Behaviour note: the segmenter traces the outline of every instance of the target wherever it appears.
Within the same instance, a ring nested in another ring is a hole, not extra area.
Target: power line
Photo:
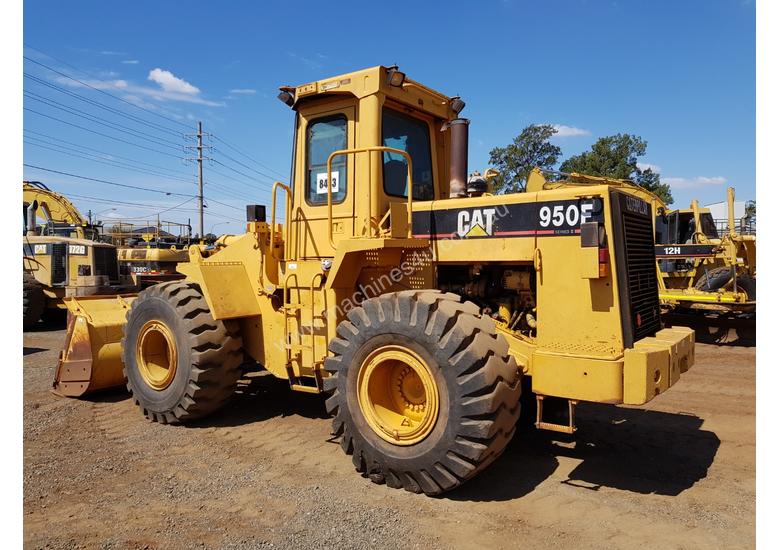
[[[237,200],[248,201],[255,200],[247,195],[240,195],[236,192],[228,187],[220,183],[216,183],[212,181],[207,180],[203,183],[205,187],[209,187],[220,190],[223,193],[230,198],[236,199]]]
[[[68,193],[68,196],[87,200],[101,204],[120,205],[129,206],[135,208],[142,209],[165,208],[165,205],[158,205],[138,203],[116,200],[112,200],[76,194],[72,193]],[[181,206],[195,199],[195,196],[175,207],[166,209],[165,211],[171,210],[174,208],[181,212],[197,212],[198,210],[194,208],[182,208]],[[208,215],[229,219],[240,222],[244,221],[230,217],[220,213],[212,212],[208,212]]]
[[[90,181],[121,187],[151,192],[173,196],[190,197],[194,198],[196,196],[173,192],[169,192],[132,185],[119,183],[101,179],[88,177],[42,167],[24,163],[23,165],[27,167],[67,176]]]
[[[243,156],[249,160],[266,169],[278,175],[283,178],[286,178],[287,176],[276,170],[260,162],[253,158],[222,138],[216,136],[212,136],[217,140],[221,142],[228,147],[237,153]]]
[[[65,143],[83,149],[101,154],[106,155],[111,159],[116,158],[126,160],[136,164],[142,164],[156,169],[163,170],[183,175],[192,176],[192,175],[180,170],[176,170],[158,165],[149,163],[135,159],[96,149],[55,137],[45,133],[39,132],[25,128],[23,131],[32,134],[45,137],[55,141],[55,143],[47,142],[38,138],[33,138],[43,142],[67,149],[69,149],[60,143]],[[70,149],[75,151],[77,149]]]
[[[67,155],[73,157],[85,159],[94,162],[143,174],[156,176],[168,179],[173,179],[187,183],[195,183],[191,180],[169,175],[163,173],[136,167],[122,163],[97,158],[93,158],[94,156],[88,156],[79,152],[70,152],[39,143],[35,143],[29,140],[37,138],[27,137],[23,142],[30,145]],[[71,151],[77,151],[72,148]]]
[[[25,97],[44,104],[56,109],[66,112],[72,115],[109,128],[113,130],[129,133],[134,136],[161,146],[179,150],[181,146],[172,141],[149,134],[105,119],[68,106],[34,93],[24,91]]]
[[[23,107],[24,110],[34,113],[83,130],[111,139],[138,147],[147,150],[176,158],[180,158],[177,155],[156,149],[148,147],[107,134],[90,129],[65,120],[31,109],[27,107]]]
[[[123,117],[150,128],[170,134],[178,137],[182,137],[182,132],[169,129],[168,127],[157,124],[135,116],[95,100],[84,95],[49,82],[45,80],[26,72],[23,72],[23,77],[73,98],[91,105],[98,107],[111,113]]]
[[[68,193],[68,197],[73,197],[93,201],[98,203],[117,204],[141,208],[163,208],[167,205],[149,204],[140,203],[94,197],[72,193]],[[194,196],[186,201],[188,202],[194,199]],[[195,209],[181,209],[190,211]]]
[[[237,160],[223,152],[221,152],[222,156],[249,170],[254,172],[265,178],[267,178],[271,181],[273,181],[277,178],[274,177],[259,171]]]
[[[208,199],[212,202],[225,207],[241,211],[242,209],[238,207],[219,202],[212,198],[213,199]],[[206,197],[204,197],[204,200],[206,200]]]
[[[230,166],[223,163],[217,159],[210,159],[214,162],[224,167],[245,177],[254,183],[259,183],[265,185],[270,185],[270,182],[260,182],[255,178],[244,173]]]
[[[79,83],[87,87],[127,104],[161,118],[188,128],[190,127],[177,120],[138,105],[106,91],[91,85],[37,61],[27,56],[23,56],[24,59],[51,71],[64,77]],[[101,80],[100,82],[105,82]]]
[[[253,191],[263,191],[257,184],[268,185],[263,182],[258,182],[255,180],[251,180],[253,181],[252,185],[243,181],[237,179],[230,175],[223,172],[219,171],[213,167],[210,167],[210,171],[223,177],[232,182],[243,185],[252,190]]]

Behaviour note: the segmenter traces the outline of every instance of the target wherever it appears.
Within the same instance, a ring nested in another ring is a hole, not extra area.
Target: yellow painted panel
[[[533,367],[532,388],[535,393],[578,400],[606,403],[620,403],[623,398],[623,362],[591,359],[538,352],[533,355]]]
[[[638,405],[646,403],[669,387],[669,350],[662,347],[653,347],[649,345],[645,347],[626,350],[625,357],[623,403],[627,404]]]
[[[244,265],[240,263],[203,262],[199,265],[200,273],[203,283],[202,288],[214,319],[226,319],[259,315],[261,312],[255,292],[248,278]]]
[[[599,279],[599,251],[598,247],[579,247],[579,254],[580,274],[583,279]]]
[[[656,339],[668,342],[674,342],[678,343],[680,359],[680,372],[683,373],[693,366],[695,359],[695,331],[687,327],[671,327],[660,330],[655,336]]]

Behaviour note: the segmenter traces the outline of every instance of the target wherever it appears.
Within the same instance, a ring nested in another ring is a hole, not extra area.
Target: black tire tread
[[[387,294],[364,301],[360,307],[351,310],[337,328],[337,336],[328,344],[333,356],[326,358],[325,369],[330,375],[325,381],[325,389],[330,395],[326,402],[327,411],[334,416],[333,434],[341,437],[342,450],[352,455],[355,468],[376,483],[386,483],[389,487],[435,495],[457,487],[484,469],[500,455],[513,436],[520,411],[521,376],[515,360],[508,354],[508,345],[505,339],[497,334],[492,320],[480,314],[478,306],[469,302],[461,302],[459,295],[433,290],[414,290]],[[361,445],[362,439],[356,438],[340,383],[350,366],[343,361],[343,355],[349,349],[359,344],[361,333],[376,323],[380,324],[391,319],[421,329],[436,342],[450,363],[441,367],[453,370],[461,392],[459,398],[464,412],[460,418],[450,420],[457,423],[457,435],[451,448],[447,450],[429,467],[412,471],[400,471],[387,467],[370,447]]]
[[[128,389],[135,403],[149,420],[166,424],[182,423],[201,418],[219,409],[232,397],[241,374],[240,366],[243,361],[242,344],[238,322],[234,320],[214,320],[199,287],[194,283],[182,281],[172,281],[151,286],[140,293],[127,313],[128,320],[134,310],[142,301],[151,297],[165,298],[179,312],[189,337],[191,364],[186,392],[170,412],[157,412],[146,409],[140,401],[127,377],[126,365],[124,371]],[[126,342],[123,335],[122,346],[124,350]]]
[[[42,317],[45,311],[46,303],[46,299],[43,290],[43,286],[37,281],[33,275],[26,271],[23,271],[23,328],[26,330],[33,328]]]

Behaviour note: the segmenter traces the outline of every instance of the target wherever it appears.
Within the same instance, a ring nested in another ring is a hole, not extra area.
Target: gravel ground
[[[331,435],[322,397],[289,393],[285,384],[257,375],[244,380],[234,402],[220,413],[192,427],[164,426],[147,422],[123,392],[108,392],[83,400],[58,398],[49,391],[64,331],[57,327],[46,327],[24,335],[24,541],[27,548],[496,548],[603,547],[684,548],[755,547],[755,350],[751,347],[698,344],[695,367],[673,388],[643,408],[580,405],[576,438],[529,430],[519,431],[502,458],[464,487],[437,499],[375,485],[358,475]]]

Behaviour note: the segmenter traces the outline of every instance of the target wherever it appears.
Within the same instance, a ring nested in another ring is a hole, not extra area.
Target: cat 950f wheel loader
[[[294,87],[282,87],[280,97],[295,113],[292,184],[275,183],[269,217],[261,205],[249,205],[246,234],[224,238],[211,250],[189,247],[189,261],[178,266],[185,279],[159,284],[132,296],[71,299],[69,332],[56,375],[55,390],[77,396],[123,376],[136,404],[151,421],[183,423],[213,413],[233,395],[242,363],[255,362],[299,392],[326,392],[334,430],[358,470],[377,482],[433,495],[459,486],[497,459],[515,432],[523,376],[537,400],[536,427],[573,433],[573,405],[579,401],[642,405],[672,386],[694,362],[694,341],[690,328],[661,328],[653,237],[653,213],[647,202],[607,185],[496,196],[466,191],[467,120],[458,117],[465,104],[412,80],[396,68],[380,66]],[[545,397],[569,399],[569,422],[550,423],[541,406]]]

